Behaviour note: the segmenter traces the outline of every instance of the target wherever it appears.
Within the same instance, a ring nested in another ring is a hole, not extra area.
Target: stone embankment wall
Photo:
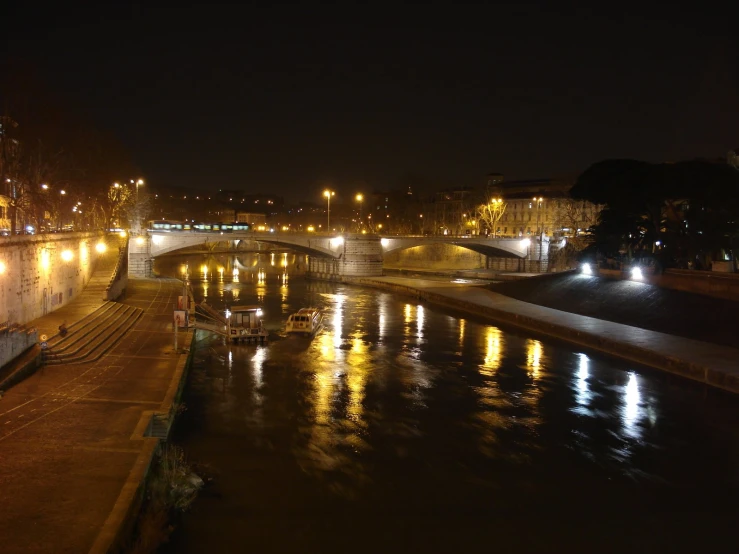
[[[128,246],[127,244],[121,248],[117,262],[110,281],[106,288],[104,300],[113,301],[118,299],[126,290],[128,279]]]
[[[663,273],[653,274],[645,272],[642,281],[656,286],[735,301],[739,301],[739,274],[735,273],[690,270],[668,269]],[[624,271],[609,269],[599,269],[599,274],[604,277],[619,279],[633,279],[627,267]]]
[[[97,233],[72,233],[68,234],[8,237],[0,239],[0,324],[25,324],[65,305],[83,290],[92,274],[97,256],[95,245],[99,236]]]
[[[30,329],[6,327],[0,328],[0,368],[3,368],[9,362],[22,354],[37,343],[37,331]]]

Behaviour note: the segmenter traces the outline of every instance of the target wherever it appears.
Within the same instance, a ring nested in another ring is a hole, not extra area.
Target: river
[[[207,272],[202,273],[202,256],[164,259],[156,267],[162,274],[179,275],[183,263],[189,263],[195,300],[206,298],[211,305],[262,303],[271,338],[269,345],[224,345],[221,338],[200,334],[185,400],[186,408],[173,438],[212,480],[182,520],[165,552],[317,552],[321,551],[424,552],[593,552],[733,552],[739,472],[739,400],[732,396],[654,371],[529,333],[508,329],[381,291],[282,276],[298,270],[303,258],[250,254],[248,260],[219,256],[206,260]],[[282,328],[288,314],[310,304],[326,309],[325,327],[312,339],[283,336]],[[232,267],[243,268],[236,278]]]

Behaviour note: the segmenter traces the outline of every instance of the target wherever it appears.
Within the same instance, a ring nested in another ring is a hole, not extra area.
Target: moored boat
[[[268,338],[268,333],[262,321],[262,310],[260,306],[256,305],[248,306],[232,306],[226,313],[228,338],[234,342],[245,341],[265,342]]]

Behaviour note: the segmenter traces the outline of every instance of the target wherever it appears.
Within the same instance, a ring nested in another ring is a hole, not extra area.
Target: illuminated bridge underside
[[[399,237],[385,237],[381,239],[384,254],[405,249],[434,244],[448,244],[468,249],[492,257],[512,257],[523,258],[527,256],[528,246],[520,239],[510,239],[500,238],[492,239],[474,236],[468,238],[452,237]]]
[[[149,232],[151,243],[151,256],[155,257],[182,249],[199,245],[206,245],[221,242],[235,242],[248,241],[282,246],[311,255],[339,258],[343,251],[343,240],[338,240],[334,237],[324,236],[317,236],[313,234],[266,234],[250,232],[221,234],[213,233],[184,232],[180,233]]]
[[[224,234],[189,232],[149,232],[144,236],[131,238],[129,245],[129,274],[133,276],[146,276],[151,274],[151,260],[156,257],[190,247],[217,243],[246,241],[283,247],[309,255],[308,273],[318,278],[334,279],[343,277],[376,276],[382,275],[383,254],[405,249],[434,244],[451,244],[493,257],[525,258],[529,247],[519,239],[491,239],[476,237],[463,238],[455,237],[431,237],[405,236],[381,237],[377,235],[348,234],[332,236],[318,236],[313,233],[271,233],[237,232]]]

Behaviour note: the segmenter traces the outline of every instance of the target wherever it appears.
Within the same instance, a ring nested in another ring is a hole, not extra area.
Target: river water
[[[252,254],[241,256],[169,258],[157,263],[160,273],[178,275],[184,262],[189,263],[195,300],[206,298],[211,305],[262,303],[271,338],[269,345],[224,345],[220,338],[200,334],[185,402],[187,407],[173,438],[212,481],[184,517],[165,552],[319,552],[323,551],[420,552],[627,552],[731,552],[739,486],[739,404],[736,398],[651,370],[524,332],[508,329],[377,290],[311,281],[283,275],[298,270],[303,258]],[[288,314],[311,304],[326,310],[325,327],[312,339],[283,336],[282,328]],[[242,268],[237,279],[232,268]]]

